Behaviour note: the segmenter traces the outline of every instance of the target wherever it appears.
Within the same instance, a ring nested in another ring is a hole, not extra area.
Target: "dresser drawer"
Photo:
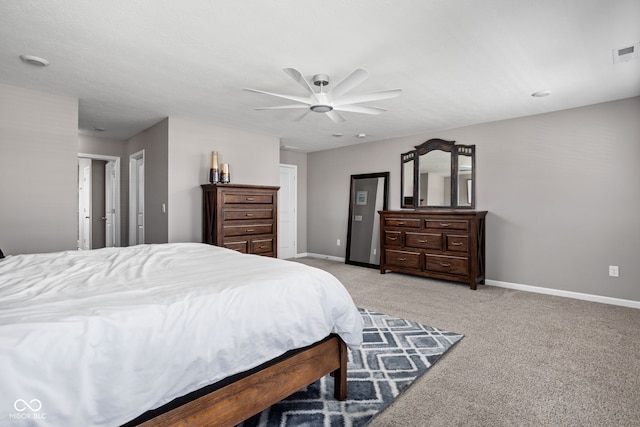
[[[387,245],[401,246],[403,245],[402,238],[402,232],[398,231],[393,231],[385,230],[384,233],[384,244]]]
[[[420,218],[385,218],[385,226],[397,227],[420,228]]]
[[[251,252],[255,254],[261,254],[271,252],[273,252],[273,239],[256,239],[251,242],[252,251]]]
[[[447,251],[451,251],[465,253],[469,253],[469,237],[465,235],[460,235],[446,234],[446,245]]]
[[[436,250],[441,250],[442,244],[442,233],[424,233],[406,232],[405,237],[405,245],[411,247],[422,248]]]
[[[245,235],[268,234],[273,234],[273,224],[248,224],[246,225],[225,225],[223,228],[224,236],[240,236]]]
[[[469,275],[469,265],[468,258],[464,257],[456,257],[432,255],[426,255],[426,270],[457,275]]]
[[[226,242],[222,245],[226,248],[234,250],[243,253],[248,253],[248,242],[246,241],[234,241],[232,242]]]
[[[395,250],[390,250],[385,250],[386,263],[390,265],[420,270],[420,253],[416,252],[401,251]]]
[[[225,220],[256,219],[273,219],[274,215],[272,209],[260,209],[240,210],[227,209],[223,210],[223,219]]]
[[[426,228],[431,229],[444,229],[465,230],[469,230],[469,222],[466,220],[456,220],[442,219],[438,219],[426,218],[425,223]]]
[[[222,194],[222,204],[273,204],[274,200],[272,194],[245,194],[238,192],[238,193],[227,191]]]

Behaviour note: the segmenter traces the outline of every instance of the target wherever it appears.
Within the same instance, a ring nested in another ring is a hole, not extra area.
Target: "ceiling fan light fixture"
[[[333,110],[333,107],[329,105],[319,104],[315,105],[313,105],[310,107],[311,111],[319,113],[325,113],[330,111]]]

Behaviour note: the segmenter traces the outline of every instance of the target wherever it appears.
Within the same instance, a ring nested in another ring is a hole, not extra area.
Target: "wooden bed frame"
[[[236,375],[171,402],[155,410],[149,411],[123,426],[157,427],[180,426],[234,426],[260,412],[329,373],[334,377],[334,398],[345,401],[347,393],[347,346],[338,335],[333,334],[309,347],[288,352],[280,357],[241,374]]]

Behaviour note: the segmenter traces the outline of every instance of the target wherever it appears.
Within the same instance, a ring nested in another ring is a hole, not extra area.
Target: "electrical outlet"
[[[340,239],[337,239],[337,246],[340,246],[341,244],[341,243]]]
[[[619,267],[610,265],[609,268],[609,276],[612,277],[619,277]]]

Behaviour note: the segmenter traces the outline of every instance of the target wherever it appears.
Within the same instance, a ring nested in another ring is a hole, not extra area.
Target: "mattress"
[[[0,425],[117,426],[178,397],[234,374],[248,370],[293,349],[312,344],[335,332],[352,348],[362,343],[362,319],[344,286],[327,272],[294,262],[238,253],[224,248],[196,243],[176,243],[93,250],[10,256],[0,262],[0,409]]]

